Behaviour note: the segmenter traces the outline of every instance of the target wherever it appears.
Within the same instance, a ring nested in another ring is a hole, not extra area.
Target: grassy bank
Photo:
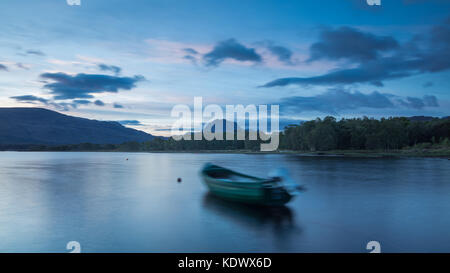
[[[153,153],[212,153],[235,154],[291,154],[303,156],[326,156],[383,158],[388,157],[431,157],[450,158],[450,147],[448,143],[444,144],[421,143],[412,147],[406,147],[402,149],[379,150],[355,149],[319,151],[309,151],[281,149],[273,152],[262,152],[257,149],[200,149],[178,150],[174,149],[166,150],[161,150],[157,149],[153,150],[140,149],[140,145],[136,147],[127,145],[107,145],[85,144],[74,145],[52,146],[37,145],[14,147],[9,147],[6,149],[0,149],[0,151],[8,151],[61,152],[120,152]]]
[[[301,155],[318,156],[331,156],[354,157],[370,157],[374,158],[397,157],[427,157],[450,158],[450,148],[428,149],[411,149],[393,150],[386,151],[378,150],[337,150],[317,152],[302,152],[284,151],[280,151],[283,153],[293,153]]]

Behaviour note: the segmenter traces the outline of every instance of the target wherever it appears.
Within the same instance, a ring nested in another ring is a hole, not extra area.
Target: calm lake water
[[[367,252],[366,243],[375,240],[380,242],[382,252],[450,252],[450,161],[445,159],[381,159],[322,157],[304,157],[288,155],[107,153],[0,152],[0,252],[68,252],[65,245],[70,241],[79,241],[82,252]],[[286,207],[278,209],[257,209],[224,202],[209,195],[198,174],[199,169],[208,161],[251,174],[266,176],[269,171],[277,167],[286,167],[294,178],[308,187],[308,191],[301,194]],[[177,177],[182,177],[182,183],[177,183]]]

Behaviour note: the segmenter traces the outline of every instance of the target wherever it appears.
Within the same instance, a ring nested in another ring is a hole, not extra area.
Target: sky
[[[369,6],[365,0],[331,0],[327,1],[305,0],[133,0],[81,0],[79,5],[69,5],[66,0],[1,0],[0,8],[0,107],[42,107],[70,115],[93,119],[118,121],[127,126],[157,135],[165,135],[175,119],[170,114],[174,105],[181,104],[193,105],[194,97],[202,97],[204,105],[211,104],[226,105],[273,104],[280,105],[280,119],[292,121],[313,119],[330,115],[337,118],[407,116],[421,115],[442,117],[450,114],[450,0],[381,0],[381,6]]]

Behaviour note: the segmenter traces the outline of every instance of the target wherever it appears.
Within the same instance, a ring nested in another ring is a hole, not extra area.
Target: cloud
[[[437,97],[433,96],[425,96],[422,98],[411,97],[403,98],[390,94],[382,93],[375,91],[369,94],[365,94],[358,91],[352,91],[340,89],[330,89],[324,93],[314,96],[307,97],[305,96],[296,96],[284,98],[279,101],[280,109],[286,113],[297,113],[311,111],[316,111],[329,114],[336,114],[344,110],[354,110],[360,108],[370,108],[377,109],[403,107],[409,108],[420,109],[427,107],[438,107]]]
[[[191,55],[185,55],[183,58],[190,61],[194,64],[197,64],[197,58]]]
[[[309,85],[330,85],[343,84],[341,85],[360,83],[369,83],[378,87],[384,86],[383,85],[382,81],[389,79],[401,78],[404,77],[409,76],[413,73],[406,67],[411,66],[417,66],[416,60],[412,63],[406,62],[402,63],[399,59],[393,58],[384,58],[383,60],[365,63],[355,68],[336,70],[323,75],[303,78],[299,77],[280,78],[262,85],[261,87],[268,87],[292,85],[292,84],[308,86]]]
[[[384,44],[389,44],[388,39],[375,36],[365,33],[360,39],[379,41],[376,45],[367,50],[361,49],[357,46],[355,50],[356,53],[351,53],[354,49],[354,41],[345,44],[343,41],[337,48],[330,46],[316,50],[311,57],[314,60],[322,58],[333,59],[339,59],[344,58],[355,62],[355,66],[351,68],[342,68],[331,71],[322,75],[310,77],[293,77],[276,79],[265,84],[261,87],[268,87],[292,85],[344,85],[366,83],[377,86],[383,86],[383,81],[408,77],[415,75],[426,73],[434,73],[444,71],[450,69],[450,19],[445,24],[433,26],[427,34],[420,36],[416,36],[410,41],[401,45],[389,56],[379,54],[380,51],[393,48],[393,43],[390,47]],[[321,41],[319,45],[324,44]],[[324,55],[319,55],[319,52]]]
[[[399,44],[394,38],[387,36],[377,36],[369,33],[365,33],[353,28],[347,27],[343,27],[336,29],[326,29],[321,32],[319,41],[311,45],[310,49],[311,55],[308,61],[313,61],[321,59],[337,60],[344,59],[357,62],[362,62],[377,59],[380,55],[380,53],[398,48]]]
[[[39,103],[43,104],[47,106],[51,106],[59,110],[67,111],[71,108],[77,108],[78,103],[74,102],[70,103],[62,102],[58,103],[51,100],[40,97],[39,97],[32,95],[24,95],[20,96],[15,96],[9,97],[19,102],[26,103],[34,104]]]
[[[31,103],[38,102],[45,104],[49,104],[47,103],[50,101],[44,98],[39,97],[32,95],[23,95],[21,96],[14,96],[10,97],[10,98],[15,100],[19,102]]]
[[[119,109],[121,108],[124,108],[124,106],[120,104],[116,103],[115,104],[114,102],[113,107]]]
[[[143,125],[140,121],[136,120],[121,120],[117,122],[121,123],[119,124],[126,125],[137,126],[141,126]]]
[[[59,103],[51,102],[49,105],[53,106],[58,109],[65,111],[69,111],[71,107],[72,108],[77,108],[77,104],[75,103],[71,103],[61,102]]]
[[[421,99],[421,98],[412,97],[408,97],[404,99],[397,99],[398,102],[402,105],[408,108],[421,109],[425,107],[438,107],[439,105],[436,96],[426,95]]]
[[[29,66],[19,62],[20,63],[16,63],[16,65],[17,67],[25,70],[29,70],[31,68]]]
[[[172,128],[156,128],[158,129],[154,129],[154,131],[163,132],[169,132],[173,130]],[[191,130],[192,132],[192,127]]]
[[[423,85],[424,88],[432,87],[434,84],[433,82],[427,81],[429,82],[425,82]]]
[[[0,70],[7,71],[8,71],[8,69],[6,65],[0,64]]]
[[[93,98],[92,94],[108,92],[116,93],[120,90],[130,90],[136,86],[136,83],[145,79],[143,76],[125,77],[121,77],[97,74],[86,74],[82,73],[74,75],[70,75],[62,72],[57,73],[44,73],[39,76],[46,80],[52,80],[53,82],[45,84],[43,87],[50,90],[56,100],[68,99],[87,98]]]
[[[189,60],[192,64],[196,65],[197,63],[197,57],[195,56],[199,55],[199,52],[196,50],[192,48],[183,48],[183,51],[188,54],[183,56],[183,59]]]
[[[198,53],[198,51],[192,48],[185,48],[182,50],[188,54],[193,55],[197,55]]]
[[[432,107],[438,107],[439,105],[439,104],[436,97],[432,95],[426,95],[423,97],[423,101],[425,105],[425,106]]]
[[[423,101],[421,99],[413,97],[408,97],[405,99],[399,99],[398,101],[404,106],[409,108],[420,109],[424,107],[425,105]]]
[[[72,102],[76,104],[87,105],[92,103],[91,101],[87,100],[73,100]]]
[[[113,72],[116,76],[120,74],[122,70],[120,67],[114,65],[98,64],[98,68],[103,71],[109,71]]]
[[[96,100],[95,102],[94,100],[94,104],[98,106],[103,106],[106,104],[104,102],[100,100]]]
[[[268,47],[268,48],[272,54],[276,55],[279,61],[280,61],[286,64],[293,64],[292,57],[293,54],[291,50],[285,47],[274,45],[272,45]]]
[[[46,54],[39,50],[27,50],[26,53],[28,55],[34,55],[41,56],[45,56]]]
[[[224,61],[228,59],[232,59],[238,61],[247,61],[254,62],[258,63],[262,61],[262,57],[256,52],[254,48],[249,48],[239,43],[234,39],[227,39],[229,40],[222,41],[215,45],[215,46],[210,52],[203,55],[203,59],[205,62],[206,66],[217,66]]]
[[[269,52],[273,55],[281,62],[288,65],[292,65],[295,63],[293,59],[293,53],[289,48],[282,46],[278,45],[271,41],[266,41],[258,43],[260,44],[266,48],[267,48]]]

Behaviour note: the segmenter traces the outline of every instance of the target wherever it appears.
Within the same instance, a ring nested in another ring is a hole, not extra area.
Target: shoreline
[[[342,150],[320,151],[298,151],[284,150],[268,152],[245,150],[212,150],[172,151],[168,150],[156,151],[131,151],[109,150],[94,150],[90,151],[86,150],[78,150],[80,151],[72,150],[63,151],[47,150],[1,150],[0,152],[108,152],[115,153],[113,152],[134,153],[175,153],[198,154],[283,154],[310,157],[339,157],[362,158],[400,158],[404,157],[433,158],[441,158],[450,159],[450,149],[407,149],[403,150],[391,150],[387,151],[371,150]]]

